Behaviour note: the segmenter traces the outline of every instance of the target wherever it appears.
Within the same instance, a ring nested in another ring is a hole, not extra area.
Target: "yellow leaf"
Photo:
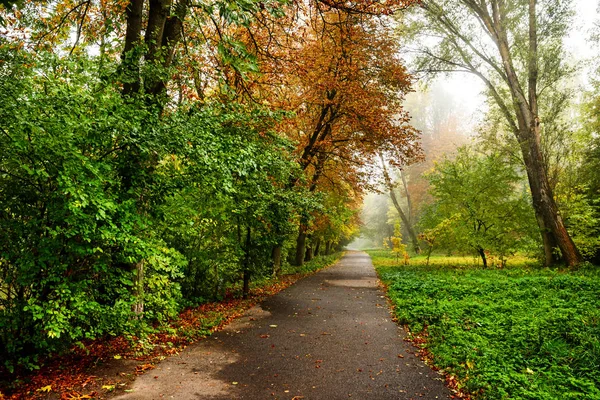
[[[474,367],[474,363],[473,362],[469,360],[469,361],[466,362],[466,365],[468,369],[472,369]]]
[[[36,391],[44,392],[48,393],[52,391],[52,389],[51,385],[47,385],[47,386],[41,388]]]
[[[122,358],[122,356],[120,355],[114,355],[113,358],[118,360]]]
[[[115,389],[115,385],[104,385],[103,384],[102,389],[106,390],[111,391]]]

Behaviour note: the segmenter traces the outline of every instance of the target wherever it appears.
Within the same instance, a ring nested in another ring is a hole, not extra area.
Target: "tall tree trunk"
[[[314,247],[314,251],[313,256],[315,257],[319,256],[321,240],[320,238],[317,238]]]
[[[273,266],[273,275],[275,276],[279,276],[281,272],[281,260],[282,246],[278,245],[272,248],[272,257],[271,255]]]
[[[149,0],[148,19],[147,26],[145,32],[145,42],[147,50],[146,61],[151,62],[155,61],[159,56],[166,21],[170,13],[171,4],[171,0]]]
[[[305,260],[303,261],[307,262],[310,262],[313,258],[313,246],[312,241],[309,240],[309,242],[310,242],[308,246],[306,246]]]
[[[135,295],[136,301],[131,308],[137,319],[141,318],[144,311],[144,277],[145,269],[144,271],[145,264],[144,260],[142,260],[135,264],[136,271],[135,288]]]
[[[413,248],[416,254],[420,254],[421,251],[417,235],[411,222],[403,210],[399,203],[395,194],[393,185],[386,166],[385,165],[385,161],[382,155],[380,155],[385,182],[391,198],[395,208],[400,216],[403,223],[409,234],[410,240],[413,246]]]
[[[179,0],[171,13],[165,21],[164,28],[161,40],[160,56],[162,60],[162,68],[168,68],[171,66],[177,46],[181,40],[183,29],[183,22],[186,18],[189,7],[189,0]],[[167,81],[164,79],[159,79],[152,82],[147,89],[149,94],[159,97],[165,93]]]
[[[326,255],[330,255],[331,253],[331,247],[332,243],[329,239],[326,243],[326,248],[325,253]]]
[[[487,260],[485,252],[483,248],[479,248],[478,251],[479,254],[482,260],[483,264],[483,268],[486,269],[487,269]]]
[[[405,174],[403,170],[400,170],[400,175],[404,190],[406,199],[407,201],[407,216],[409,223],[410,221],[411,226],[414,226],[415,220],[414,222],[414,217],[412,199],[410,193],[408,189],[408,185],[406,179]]]
[[[121,65],[124,77],[123,90],[124,95],[129,96],[139,91],[140,87],[140,75],[139,66],[141,55],[135,49],[140,43],[140,37],[143,23],[142,16],[144,0],[131,0],[126,9],[126,28],[125,41]]]
[[[294,263],[295,266],[303,266],[304,262],[306,247],[306,239],[307,237],[306,228],[302,223],[299,229],[299,233],[296,240],[296,249]]]
[[[250,262],[251,240],[251,229],[248,225],[246,232],[245,256],[244,260],[243,269],[243,297],[245,300],[248,296],[249,292],[250,274],[251,274],[250,267]]]

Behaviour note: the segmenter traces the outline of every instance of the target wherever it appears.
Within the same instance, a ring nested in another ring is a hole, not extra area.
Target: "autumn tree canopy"
[[[75,0],[3,2],[0,8],[0,147],[0,360],[8,372],[20,367],[35,368],[40,357],[66,348],[76,341],[120,334],[142,334],[149,325],[175,318],[182,307],[221,298],[239,283],[242,297],[250,293],[250,280],[291,271],[290,263],[334,252],[356,235],[362,191],[369,186],[372,162],[381,150],[405,162],[419,157],[418,136],[401,104],[412,83],[387,28],[389,14],[407,7],[411,1],[365,2],[228,0],[201,2],[186,0],[75,1]]]

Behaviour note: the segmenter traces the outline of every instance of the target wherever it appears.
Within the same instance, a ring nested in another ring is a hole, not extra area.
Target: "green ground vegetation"
[[[506,268],[481,268],[481,261],[470,257],[453,257],[433,256],[427,266],[423,256],[411,258],[409,266],[399,265],[390,251],[369,251],[379,275],[386,285],[399,323],[407,325],[413,335],[424,334],[428,339],[423,346],[432,354],[435,365],[458,378],[461,388],[479,399],[600,399],[600,287],[598,270],[590,267],[568,272],[552,269],[539,268],[534,262],[523,257],[509,259]]]

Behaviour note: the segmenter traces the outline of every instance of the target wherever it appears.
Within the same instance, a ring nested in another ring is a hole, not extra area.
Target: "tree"
[[[479,155],[466,147],[461,147],[454,160],[446,159],[438,164],[433,172],[429,176],[431,191],[435,199],[436,226],[428,227],[434,231],[437,226],[444,226],[452,232],[451,236],[455,246],[475,250],[482,260],[483,266],[487,267],[486,251],[490,250],[504,257],[523,247],[523,243],[528,241],[531,224],[533,220],[530,210],[528,197],[519,189],[520,175],[497,154]]]
[[[384,149],[394,153],[398,159],[408,159],[418,152],[416,133],[408,124],[408,116],[402,110],[401,102],[410,85],[410,79],[400,61],[393,52],[393,41],[372,22],[362,21],[351,15],[339,12],[331,12],[320,18],[312,18],[300,37],[297,51],[291,53],[283,67],[275,63],[276,73],[267,67],[266,77],[272,85],[273,74],[281,85],[276,97],[270,101],[274,104],[296,113],[296,118],[285,121],[282,128],[297,145],[298,164],[305,174],[309,192],[319,191],[319,187],[335,187],[337,182],[343,181],[358,192],[368,183],[365,166],[372,164],[379,150]],[[309,221],[303,220],[297,241],[296,264],[302,264],[305,253],[304,249]],[[292,184],[298,184],[301,180],[295,180]]]
[[[400,171],[401,178],[405,192],[407,203],[407,211],[405,212],[398,201],[395,191],[395,187],[389,174],[384,157],[380,155],[381,162],[385,186],[390,195],[390,197],[395,208],[401,219],[404,226],[408,232],[414,250],[416,254],[420,254],[421,250],[420,248],[418,236],[414,228],[413,211],[411,199],[408,190],[405,176],[404,176],[403,171]]]
[[[582,258],[563,222],[555,200],[548,176],[548,169],[541,144],[541,134],[544,121],[540,120],[540,104],[545,101],[544,92],[555,87],[568,71],[562,63],[562,40],[567,30],[571,14],[569,2],[554,0],[541,1],[539,5],[537,0],[507,2],[500,0],[475,1],[471,0],[454,0],[441,4],[429,0],[422,3],[421,8],[428,21],[426,31],[441,37],[436,46],[422,49],[421,69],[432,72],[460,71],[475,74],[485,83],[491,97],[501,111],[507,125],[519,144],[529,183],[535,214],[543,240],[546,264],[555,263],[554,248],[558,247],[565,262],[571,266],[581,263]]]

